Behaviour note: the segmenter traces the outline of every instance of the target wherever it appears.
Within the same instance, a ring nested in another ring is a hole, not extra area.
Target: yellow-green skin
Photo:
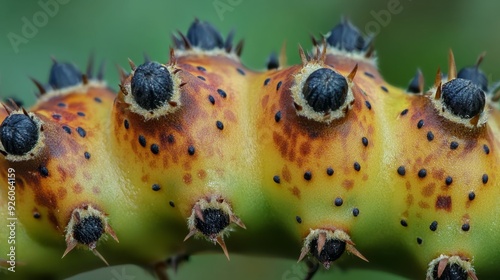
[[[187,221],[197,200],[215,196],[223,197],[247,228],[238,228],[225,240],[230,254],[236,253],[298,258],[305,238],[311,229],[340,229],[347,233],[358,249],[370,262],[345,254],[336,262],[342,266],[381,269],[423,279],[430,261],[442,254],[455,255],[470,258],[479,278],[489,279],[498,271],[500,232],[498,224],[500,185],[496,172],[499,158],[499,112],[494,108],[486,125],[471,132],[437,114],[428,96],[408,94],[385,83],[370,60],[338,56],[327,52],[326,60],[319,62],[347,77],[357,64],[358,68],[351,87],[355,100],[345,117],[327,124],[321,124],[297,115],[290,90],[302,65],[257,73],[247,69],[233,56],[202,53],[179,55],[170,64],[181,70],[178,74],[184,85],[180,90],[180,110],[152,121],[130,111],[122,90],[116,96],[102,86],[77,87],[66,95],[41,101],[30,110],[44,123],[45,149],[35,161],[12,162],[0,157],[1,174],[0,219],[6,220],[7,169],[16,169],[17,260],[16,273],[4,272],[7,279],[47,276],[61,278],[106,265],[83,246],[70,252],[61,259],[66,247],[65,228],[75,208],[90,205],[105,214],[120,243],[108,236],[98,242],[97,251],[112,265],[131,263],[152,267],[169,257],[179,254],[221,249],[202,239],[182,240],[189,232]],[[47,167],[50,176],[44,178],[38,170],[40,163]],[[423,179],[416,175],[421,168],[426,168],[427,176]],[[150,144],[159,145],[159,154],[151,153]],[[438,222],[437,231],[431,231],[428,227],[434,220]],[[457,150],[449,150],[450,141],[458,141]],[[78,136],[77,127],[85,128],[86,137]],[[146,138],[146,146],[142,147],[138,140],[140,134]],[[461,229],[464,222],[470,223],[470,230],[466,232]],[[453,184],[446,186],[445,177],[453,176]],[[344,199],[341,206],[333,205],[336,197]],[[62,130],[63,123],[72,129],[71,135]],[[0,227],[0,236],[8,236],[6,227]],[[430,142],[426,137],[428,131],[433,131],[434,139]],[[396,170],[405,165],[406,174],[402,176]],[[196,149],[192,156],[187,152],[190,144]],[[313,175],[309,181],[303,177],[307,170]],[[282,118],[277,122],[274,115],[281,110]],[[418,130],[417,122],[424,118],[425,124]],[[221,131],[216,125],[217,119],[225,125]],[[482,174],[488,174],[488,183],[482,183]],[[475,191],[476,198],[470,202],[468,194]],[[224,89],[226,99],[217,93],[217,89]],[[62,116],[59,121],[51,117],[55,112]],[[160,184],[160,190],[154,192],[152,184]],[[489,145],[489,154],[484,153],[483,144]],[[353,208],[359,208],[359,216],[353,216]],[[280,184],[272,180],[275,175],[280,176]],[[353,168],[356,161],[361,167],[358,172]],[[326,173],[330,166],[334,171],[333,176]],[[86,151],[92,154],[88,160],[83,156]],[[407,228],[401,225],[402,218],[408,223]],[[1,109],[1,120],[8,115]],[[40,218],[34,218],[34,212],[40,213]],[[362,137],[369,139],[365,147]],[[130,76],[122,85],[130,83]],[[424,241],[417,245],[417,237]]]

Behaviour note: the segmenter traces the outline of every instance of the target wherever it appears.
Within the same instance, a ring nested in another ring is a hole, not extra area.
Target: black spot
[[[43,177],[47,177],[49,176],[49,172],[47,168],[44,166],[39,166],[39,172]]]
[[[172,207],[175,207],[175,205],[173,201],[169,201],[169,205]]]
[[[279,59],[275,52],[272,52],[270,56],[269,55],[268,60],[266,64],[268,70],[274,69],[278,69],[279,67]]]
[[[434,139],[434,135],[430,130],[427,134],[427,137],[428,141],[432,141]]]
[[[124,125],[125,129],[129,129],[129,121],[125,119],[124,121]]]
[[[66,107],[66,104],[62,102],[61,102],[56,105],[59,107]]]
[[[369,46],[369,42],[367,42],[358,29],[347,20],[343,20],[340,24],[336,25],[330,32],[326,40],[329,45],[337,48],[343,50],[350,52],[357,51],[366,51]]]
[[[152,190],[155,191],[159,191],[161,189],[160,185],[156,184],[153,184],[152,186]]]
[[[422,244],[423,240],[421,238],[417,237],[417,242],[420,246]]]
[[[437,221],[433,221],[430,225],[429,227],[431,231],[436,231],[437,229],[438,224]]]
[[[364,72],[364,75],[368,76],[366,77],[374,78],[374,75],[368,72]]]
[[[357,208],[353,208],[352,212],[354,217],[357,217],[359,214],[359,209]]]
[[[419,120],[417,124],[417,128],[419,129],[423,127],[422,126],[424,125],[424,120]]]
[[[400,221],[400,223],[403,227],[407,227],[408,226],[407,221],[403,219],[403,220]]]
[[[42,215],[38,212],[34,212],[33,215],[33,216],[35,219],[39,219],[41,216]]]
[[[397,173],[402,176],[404,176],[406,173],[405,167],[403,166],[399,166],[397,170]]]
[[[79,116],[83,116],[81,117],[85,116],[85,113],[81,112],[77,112],[78,117]]]
[[[174,91],[172,78],[166,67],[157,62],[147,62],[137,67],[131,80],[131,89],[133,98],[140,107],[147,110],[151,110],[159,108],[167,102],[171,100]]]
[[[224,128],[224,126],[222,122],[220,121],[216,121],[216,125],[219,130],[223,130]]]
[[[220,209],[214,209],[211,208],[202,210],[202,214],[205,221],[200,220],[197,216],[195,219],[195,227],[202,233],[207,236],[217,235],[225,228],[230,224],[230,220],[229,215]]]
[[[300,216],[296,216],[296,219],[297,223],[301,224],[302,222],[302,220]]]
[[[308,181],[312,179],[312,173],[310,171],[306,171],[303,176],[305,180],[309,180]]]
[[[62,116],[59,114],[54,114],[53,113],[52,118],[56,120],[60,120]]]
[[[167,142],[171,144],[175,143],[175,139],[174,135],[170,134],[167,136]]]
[[[102,103],[102,102],[101,98],[97,97],[95,97],[94,100],[98,103]]]
[[[280,183],[280,177],[277,175],[276,174],[273,178],[273,181],[278,184]]]
[[[353,168],[357,171],[360,171],[361,167],[359,163],[357,162],[355,162],[353,166],[355,167]]]
[[[76,85],[82,82],[82,74],[78,68],[74,65],[70,63],[61,63],[55,61],[50,70],[49,79],[49,85],[55,89],[59,89],[67,87]]]
[[[158,154],[159,152],[159,146],[156,144],[152,144],[150,147],[151,152],[154,154]]]
[[[346,245],[344,241],[336,239],[327,239],[321,251],[318,255],[318,239],[314,238],[309,244],[310,252],[319,262],[324,264],[328,264],[336,260],[344,253]]]
[[[489,91],[488,90],[488,80],[485,74],[481,71],[477,65],[476,66],[466,67],[462,68],[457,74],[457,78],[465,79],[470,81],[480,88],[482,90],[485,92]]]
[[[77,241],[82,244],[89,245],[98,241],[104,232],[104,227],[103,222],[100,217],[92,216],[88,216],[83,218],[77,223],[72,227],[73,238]]]
[[[226,92],[225,91],[221,89],[217,89],[218,94],[223,98],[226,98],[227,96]]]
[[[188,154],[190,155],[194,155],[195,154],[195,150],[194,146],[190,145],[188,148]]]
[[[407,92],[412,93],[421,93],[419,80],[421,75],[421,71],[419,70],[418,69],[415,75],[410,82],[408,88],[407,87]]]
[[[191,25],[188,30],[186,36],[190,44],[195,47],[198,47],[204,50],[211,50],[215,48],[224,48],[224,41],[220,32],[209,23],[207,22],[202,22],[196,19]]]
[[[334,201],[335,206],[342,206],[343,202],[343,199],[339,197],[337,197]]]
[[[201,66],[197,66],[197,68],[199,71],[206,72],[206,69],[205,68]]]
[[[486,184],[488,181],[488,175],[487,174],[483,174],[482,176],[482,180],[483,184]]]
[[[320,68],[309,75],[303,86],[302,93],[309,106],[316,112],[326,113],[329,111],[335,111],[341,107],[345,102],[347,97],[348,89],[347,81],[343,76],[328,68]]]
[[[459,264],[455,263],[448,263],[443,271],[440,278],[439,276],[438,278],[438,263],[434,266],[432,274],[433,274],[433,279],[440,280],[465,280],[469,279],[467,271],[464,270]]]
[[[456,78],[442,85],[442,93],[441,97],[445,107],[457,116],[468,119],[478,115],[483,112],[485,105],[485,92],[469,80],[458,78]]]
[[[471,201],[475,199],[475,193],[472,191],[471,191],[468,196],[468,199]]]
[[[275,114],[275,118],[274,116],[276,122],[279,122],[280,121],[282,116],[281,111],[279,111]]]
[[[362,137],[362,143],[365,147],[368,146],[368,139],[366,137]]]
[[[406,115],[408,113],[408,109],[404,109],[400,114],[402,116]]]
[[[368,109],[371,110],[372,107],[370,102],[366,100],[365,99],[365,104]]]
[[[83,138],[86,136],[86,132],[83,128],[79,127],[78,126],[76,130],[79,135]]]
[[[486,155],[487,155],[491,152],[490,151],[489,147],[485,144],[483,145],[483,149]]]
[[[245,74],[244,70],[243,70],[239,68],[237,68],[238,73],[242,75],[246,75]]]
[[[328,176],[332,176],[334,173],[334,169],[330,167],[328,167],[326,171]]]
[[[89,152],[84,152],[84,156],[87,160],[90,159],[91,155]]]
[[[138,140],[141,146],[144,147],[146,146],[146,139],[143,135],[139,135]]]
[[[15,155],[24,155],[33,149],[38,141],[40,132],[37,125],[30,117],[23,114],[12,114],[5,118],[5,119],[0,126],[0,139],[7,153]]]
[[[461,228],[463,231],[469,231],[470,229],[470,225],[468,223],[464,223]]]
[[[65,125],[62,126],[62,127],[64,131],[68,134],[71,134],[71,128]]]
[[[458,148],[459,145],[458,142],[454,141],[453,140],[450,144],[450,149],[454,150]]]
[[[264,86],[267,86],[269,83],[271,79],[270,78],[266,78],[268,79],[265,79],[264,84]]]
[[[213,105],[215,104],[215,100],[213,96],[211,95],[209,95],[208,98],[209,102]]]
[[[203,81],[207,81],[206,80],[203,76],[198,76],[196,77]]]
[[[427,173],[426,169],[420,169],[418,173],[418,177],[423,178],[425,178],[427,174]]]
[[[445,184],[449,186],[450,185],[452,184],[453,180],[451,176],[448,176],[445,180]]]
[[[277,85],[276,90],[278,91],[282,85],[282,81],[279,81]]]
[[[387,94],[388,90],[385,86],[381,86],[381,89],[385,92],[386,92]]]

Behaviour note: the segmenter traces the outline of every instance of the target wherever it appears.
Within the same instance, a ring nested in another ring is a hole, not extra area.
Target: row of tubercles
[[[42,121],[35,114],[26,112],[23,108],[15,111],[11,111],[9,115],[0,126],[0,136],[2,152],[6,157],[7,160],[12,162],[19,161],[23,161],[30,162],[38,158],[45,148],[45,136]],[[118,240],[107,220],[103,213],[86,204],[82,209],[75,209],[66,227],[66,238],[67,248],[63,255],[63,257],[72,250],[79,244],[88,247],[97,256],[107,263],[103,256],[99,254],[96,248],[97,244],[103,233],[109,233],[117,242]],[[49,173],[45,166],[38,167],[38,169],[42,177],[47,177]],[[41,216],[36,210],[33,217],[37,219]]]
[[[44,130],[45,124],[37,115],[18,107],[13,103],[13,108],[3,104],[5,109],[9,114],[0,126],[0,140],[1,144],[0,151],[9,162],[34,162],[41,157],[46,149],[45,141],[47,136]],[[101,239],[102,234],[108,233],[117,241],[117,237],[108,222],[105,214],[91,205],[85,205],[80,208],[74,209],[65,229],[67,247],[63,257],[77,246],[81,245],[88,248],[107,264],[105,258],[96,251],[97,242]],[[89,83],[88,78],[92,78],[93,59],[90,58],[87,74],[83,74],[70,63],[61,63],[54,60],[50,73],[48,86],[41,86],[40,82],[33,80],[39,89],[40,101],[47,100],[57,95],[79,92],[87,93],[82,88]],[[49,176],[49,170],[43,164],[36,168],[43,179]],[[86,131],[79,126],[76,130],[81,137],[85,137]],[[32,216],[36,219],[40,219],[41,214],[35,209]],[[71,129],[63,124],[62,128],[66,133],[71,134]],[[53,113],[54,120],[59,120],[61,116]],[[90,153],[84,152],[85,159],[90,159]],[[97,78],[102,80],[102,66]],[[85,116],[84,112],[78,112],[78,116]],[[101,103],[100,99],[96,96],[96,102]],[[60,103],[58,107],[64,107],[64,103]]]
[[[167,66],[156,62],[147,62],[137,67],[133,62],[130,62],[132,70],[131,77],[125,81],[120,85],[122,93],[125,95],[124,101],[129,104],[130,112],[143,116],[145,120],[154,119],[171,114],[175,114],[181,105],[182,86],[186,84],[182,82],[178,74],[181,70],[176,67],[176,54],[171,49],[170,62]],[[230,205],[222,196],[214,196],[201,199],[193,205],[192,212],[187,222],[189,232],[185,238],[184,242],[193,236],[203,236],[209,241],[220,245],[229,260],[229,255],[224,241],[224,237],[231,229],[231,225],[235,224],[242,228],[246,228],[244,224],[234,213]],[[141,146],[146,147],[146,139],[141,134],[138,139]],[[187,151],[190,156],[194,155],[196,150],[194,146],[189,146]],[[216,129],[223,130],[224,126],[222,122],[216,121]],[[219,88],[218,93],[222,98],[226,98],[226,93]],[[209,96],[209,101],[213,104],[216,100],[211,96]],[[129,126],[128,121],[125,119],[125,129]],[[158,153],[154,151],[152,145],[152,153]],[[204,80],[201,76],[197,77]]]

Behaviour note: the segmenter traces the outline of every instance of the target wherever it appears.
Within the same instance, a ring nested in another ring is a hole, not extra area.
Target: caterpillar
[[[104,266],[131,263],[153,270],[159,279],[166,279],[165,267],[191,255],[206,251],[221,251],[229,260],[232,253],[291,258],[308,264],[308,280],[320,269],[328,269],[333,265],[377,269],[419,279],[488,279],[496,276],[500,235],[497,221],[499,182],[497,175],[500,117],[495,90],[479,67],[482,55],[475,65],[457,70],[453,53],[449,52],[449,69],[445,76],[439,69],[431,89],[424,90],[423,74],[417,72],[406,90],[388,84],[377,70],[376,55],[371,38],[365,36],[349,21],[343,20],[321,39],[313,38],[314,47],[310,52],[299,48],[300,64],[287,66],[283,57],[271,56],[264,71],[249,70],[240,61],[243,43],[233,44],[233,32],[225,38],[208,22],[195,20],[185,34],[174,35],[169,61],[164,63],[147,59],[139,66],[130,60],[131,73],[122,72],[118,92],[105,85],[101,72],[94,74],[92,65],[83,73],[71,63],[54,61],[47,84],[35,81],[39,91],[38,102],[27,111],[14,101],[3,103],[0,129],[1,175],[0,219],[9,223],[0,228],[0,233],[9,243],[2,243],[0,261],[2,277],[10,279],[59,279]]]

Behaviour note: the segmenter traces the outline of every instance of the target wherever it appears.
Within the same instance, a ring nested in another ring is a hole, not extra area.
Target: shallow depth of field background
[[[307,49],[311,47],[310,34],[324,34],[339,21],[342,15],[348,16],[364,33],[368,31],[377,33],[375,41],[381,72],[389,83],[405,87],[417,68],[421,67],[426,78],[426,88],[431,85],[438,65],[447,70],[447,54],[449,48],[453,48],[458,67],[474,64],[479,53],[486,51],[487,55],[482,68],[491,80],[499,80],[500,70],[495,66],[500,64],[500,36],[497,29],[500,24],[499,13],[500,1],[457,1],[379,0],[375,1],[289,0],[270,1],[262,0],[248,0],[130,1],[66,0],[67,4],[59,6],[59,11],[38,27],[35,33],[17,46],[13,46],[8,37],[10,32],[22,36],[23,16],[33,23],[33,15],[42,10],[37,1],[16,1],[0,0],[0,97],[17,96],[30,105],[35,102],[35,87],[27,77],[33,77],[43,82],[47,81],[52,56],[63,61],[69,60],[84,68],[89,54],[94,52],[98,61],[105,59],[107,63],[105,78],[113,88],[117,88],[118,78],[115,63],[128,69],[127,57],[139,64],[143,61],[143,53],[147,53],[154,60],[166,63],[170,44],[170,34],[178,30],[185,32],[195,17],[209,21],[220,29],[224,37],[233,28],[237,29],[236,39],[246,39],[242,57],[244,63],[254,69],[262,69],[269,53],[280,50],[283,42],[287,42],[288,63],[299,62],[297,47],[299,43]],[[277,279],[292,280],[299,279],[301,268],[294,260],[279,260],[268,258],[233,256],[229,263],[222,254],[193,256],[189,263],[181,266],[174,279]],[[154,279],[136,266],[124,266],[105,269],[81,275],[71,279]],[[344,271],[334,267],[328,272],[320,271],[317,279],[403,279],[399,277],[372,271]],[[398,2],[396,15],[387,7]],[[230,8],[220,14],[215,6],[225,6]],[[142,242],[152,242],[149,240],[138,240],[137,247]],[[228,247],[231,253],[231,242],[229,238]],[[131,278],[119,278],[124,274]],[[297,258],[300,252],[297,248]]]

